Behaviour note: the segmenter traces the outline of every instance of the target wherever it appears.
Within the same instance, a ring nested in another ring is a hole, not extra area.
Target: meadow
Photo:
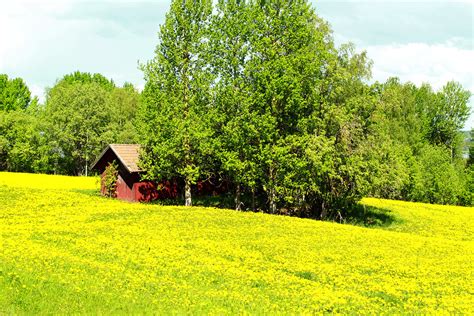
[[[474,208],[434,205],[367,198],[360,202],[367,207],[375,207],[382,214],[392,217],[392,222],[385,226],[365,227],[281,216],[210,208],[150,205],[129,203],[98,196],[98,178],[91,178],[9,173],[0,173],[0,314],[41,314],[74,313],[125,314],[131,313],[200,314],[204,313],[221,314],[249,313],[254,314],[302,314],[325,313],[364,314],[474,314]]]

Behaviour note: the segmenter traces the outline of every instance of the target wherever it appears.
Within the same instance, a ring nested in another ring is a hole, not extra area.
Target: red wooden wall
[[[123,200],[137,202],[146,202],[161,199],[174,199],[178,197],[178,185],[176,181],[162,181],[158,183],[150,181],[145,181],[135,182],[128,180],[129,184],[120,173],[118,176],[116,194],[116,198]],[[101,176],[101,194],[105,196],[105,188],[103,179],[104,173]]]

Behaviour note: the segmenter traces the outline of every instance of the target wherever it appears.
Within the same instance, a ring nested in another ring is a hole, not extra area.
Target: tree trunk
[[[192,206],[192,200],[191,189],[191,185],[190,183],[186,178],[185,183],[185,206]]]
[[[235,195],[235,208],[237,211],[241,211],[241,188],[240,184],[237,184]]]
[[[270,181],[269,196],[269,201],[270,213],[275,214],[277,210],[276,201],[275,182],[275,174],[273,166],[271,166],[269,171]]]
[[[270,188],[269,196],[270,206],[270,211],[273,215],[274,214],[277,212],[276,199],[276,195],[274,187]]]
[[[322,201],[321,204],[321,208],[320,219],[323,220],[326,218],[327,214],[327,212],[324,201]]]
[[[252,209],[255,213],[256,209],[255,193],[255,188],[252,188]]]
[[[85,153],[85,175],[87,178],[88,174],[88,154],[87,150],[88,144],[88,134],[86,134],[86,138]]]

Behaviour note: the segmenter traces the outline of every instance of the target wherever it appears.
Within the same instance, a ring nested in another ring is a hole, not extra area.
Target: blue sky
[[[127,80],[141,88],[145,84],[137,64],[152,59],[157,41],[158,26],[163,22],[171,0],[140,1],[102,0],[91,1],[87,0],[0,0],[0,73],[5,73],[12,77],[23,77],[34,93],[44,100],[44,89],[53,85],[58,78],[76,70],[101,73],[120,84]],[[336,43],[354,42],[358,50],[366,50],[373,61],[373,80],[384,81],[391,76],[398,76],[403,81],[411,81],[417,84],[428,82],[437,90],[450,80],[459,81],[464,87],[474,93],[474,0],[454,1],[445,0],[393,1],[388,0],[350,1],[312,0],[317,13],[332,25]],[[474,127],[474,114],[472,114],[465,128]],[[469,104],[474,108],[474,96]]]

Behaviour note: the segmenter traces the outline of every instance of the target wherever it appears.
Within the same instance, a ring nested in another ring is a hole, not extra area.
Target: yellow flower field
[[[0,173],[0,314],[98,313],[102,314],[155,313],[231,314],[240,313],[263,314],[303,314],[326,313],[362,314],[474,314],[474,209],[364,198],[363,205],[379,207],[396,220],[391,225],[381,228],[368,228],[280,216],[209,208],[169,207],[122,202],[98,196],[98,178],[85,178],[7,173]]]

